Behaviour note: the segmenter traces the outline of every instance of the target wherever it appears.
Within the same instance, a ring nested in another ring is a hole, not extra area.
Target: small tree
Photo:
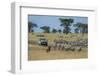
[[[58,31],[56,29],[52,29],[52,33],[56,33]]]
[[[86,24],[80,23],[76,23],[74,26],[79,30],[79,33],[82,33],[83,36],[85,32],[86,34],[88,31],[88,25]]]
[[[60,29],[57,31],[60,33],[63,31]]]
[[[60,18],[59,21],[60,19],[61,25],[59,25],[64,27],[63,32],[64,33],[68,34],[69,32],[70,34],[70,28],[71,24],[75,21],[72,19],[64,19]]]
[[[48,26],[43,26],[39,28],[41,29],[45,32],[43,33],[50,33],[50,27]]]
[[[37,24],[34,23],[29,21],[28,24],[28,32],[34,32],[34,27],[38,27]]]

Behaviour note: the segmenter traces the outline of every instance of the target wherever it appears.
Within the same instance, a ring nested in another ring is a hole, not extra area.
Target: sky
[[[87,17],[73,16],[57,16],[43,15],[28,15],[28,21],[32,22],[38,25],[38,27],[36,28],[34,28],[34,32],[43,32],[42,28],[41,30],[40,27],[45,26],[49,26],[51,31],[53,28],[58,29],[64,30],[63,29],[63,27],[59,25],[62,23],[60,22],[59,18],[70,19],[68,18],[74,19],[74,22],[71,24],[73,25],[77,23],[81,23],[88,24],[88,18]],[[70,29],[71,27],[71,32],[74,32],[75,27],[71,26]]]

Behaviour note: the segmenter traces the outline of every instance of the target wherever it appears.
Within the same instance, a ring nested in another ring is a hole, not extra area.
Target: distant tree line
[[[59,29],[52,28],[54,29],[50,30],[50,26],[43,26],[39,28],[42,29],[44,33],[52,33],[50,32],[54,33],[58,33],[56,32],[61,33],[65,33],[66,34],[71,33],[71,29],[70,26],[71,26],[75,27],[74,32],[76,33],[80,33],[85,34],[83,33],[88,33],[88,24],[78,23],[72,25],[72,24],[74,21],[74,19],[67,19],[59,18],[60,24],[61,22],[60,26],[63,27],[63,30]],[[28,22],[28,32],[34,32],[35,27],[38,27],[38,25],[32,22]]]

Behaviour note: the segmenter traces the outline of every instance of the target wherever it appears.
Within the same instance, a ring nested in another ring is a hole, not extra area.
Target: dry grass
[[[37,35],[44,35],[46,39],[47,38],[49,42],[53,42],[56,39],[56,40],[63,39],[63,40],[67,40],[67,41],[75,41],[78,40],[78,38],[80,38],[80,39],[87,39],[88,36],[87,36],[87,34],[84,34],[84,36],[81,35],[81,34],[53,34],[53,33],[48,34],[48,33],[34,33],[33,35],[32,33],[29,33],[29,39],[31,41],[32,40],[32,41],[38,41],[39,37],[37,37]],[[63,36],[63,38],[60,38],[60,36]],[[77,38],[77,37],[79,37]],[[73,36],[73,37],[72,37]]]
[[[88,58],[88,52],[87,48],[82,48],[82,51],[78,52],[76,49],[74,52],[71,51],[57,50],[52,49],[51,51],[47,53],[46,51],[47,47],[39,46],[40,45],[29,44],[28,48],[29,46],[28,51],[28,60],[47,60],[62,59],[75,59],[84,58]],[[44,34],[45,36],[49,41],[49,43],[54,41],[54,39],[58,39],[58,35],[60,34],[51,34],[47,35],[49,34]],[[65,40],[70,41],[75,41],[78,39],[76,38],[71,38],[72,35],[70,34],[66,35],[63,35]],[[39,39],[35,36],[39,33],[35,34],[31,35],[33,34],[29,34],[29,40],[32,41],[36,41]],[[83,38],[83,39],[86,39],[87,37],[86,33],[84,37],[83,37],[79,34],[76,36],[79,36]]]
[[[74,59],[83,58],[87,58],[88,57],[88,53],[86,48],[83,48],[81,52],[78,52],[76,49],[74,52],[70,51],[58,50],[51,50],[48,54],[46,51],[47,47],[38,46],[34,46],[29,48],[31,49],[28,51],[28,60],[46,60],[59,59]],[[32,50],[32,48],[33,48],[33,49]]]

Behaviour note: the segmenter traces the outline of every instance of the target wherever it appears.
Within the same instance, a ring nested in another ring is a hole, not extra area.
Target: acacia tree
[[[28,24],[28,32],[34,32],[34,27],[38,27],[37,24],[34,23],[29,21]]]
[[[81,23],[77,23],[73,26],[77,27],[75,28],[79,30],[79,33],[82,33],[82,35],[85,35],[83,34],[88,32],[88,25],[86,24]]]
[[[45,32],[43,33],[50,33],[50,27],[48,26],[43,26],[39,28],[41,29]]]
[[[57,31],[60,33],[63,31],[60,29]]]
[[[56,33],[57,31],[58,30],[53,28],[52,31],[52,33]]]
[[[59,25],[64,27],[63,32],[63,33],[67,33],[66,34],[70,33],[71,28],[70,30],[70,28],[71,24],[75,21],[72,19],[64,19],[60,18],[59,21],[60,19],[61,25]]]

